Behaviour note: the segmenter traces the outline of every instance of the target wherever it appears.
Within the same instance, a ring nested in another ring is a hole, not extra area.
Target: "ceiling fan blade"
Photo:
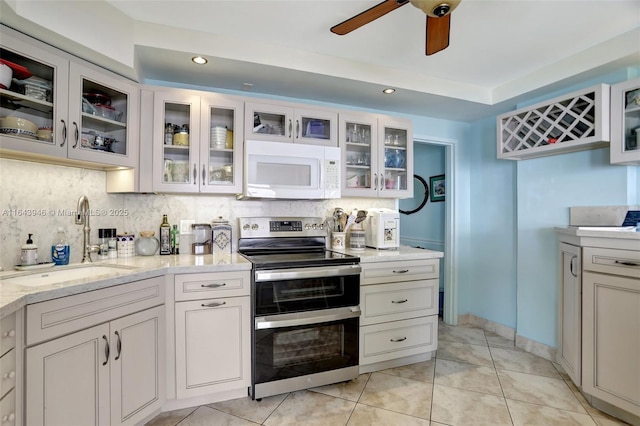
[[[449,43],[450,21],[451,14],[446,15],[438,18],[427,16],[426,27],[426,55],[432,55],[448,47]]]
[[[386,0],[349,19],[346,20],[332,27],[330,31],[338,35],[344,35],[367,24],[384,15],[410,2],[407,0]]]

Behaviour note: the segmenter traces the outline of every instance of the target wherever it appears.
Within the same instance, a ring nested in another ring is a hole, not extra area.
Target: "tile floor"
[[[448,326],[441,323],[439,329],[439,349],[435,358],[427,362],[365,374],[353,381],[265,398],[259,402],[244,398],[162,413],[145,426],[263,425],[272,426],[295,425],[331,426],[335,425],[426,426],[453,425],[593,425],[608,426],[625,424],[589,406],[558,365],[516,348],[512,341],[478,328]]]

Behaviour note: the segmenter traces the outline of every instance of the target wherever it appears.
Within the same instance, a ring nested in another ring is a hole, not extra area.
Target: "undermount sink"
[[[119,265],[90,264],[68,267],[63,267],[60,269],[54,269],[10,276],[1,280],[2,284],[14,284],[29,287],[38,287],[48,285],[54,285],[70,281],[90,278],[101,279],[117,276],[127,273],[136,267]]]

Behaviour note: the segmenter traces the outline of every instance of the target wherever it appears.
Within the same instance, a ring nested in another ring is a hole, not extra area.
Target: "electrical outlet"
[[[187,234],[192,234],[192,229],[191,225],[195,224],[195,220],[190,219],[184,220],[180,220],[180,234],[186,235]]]

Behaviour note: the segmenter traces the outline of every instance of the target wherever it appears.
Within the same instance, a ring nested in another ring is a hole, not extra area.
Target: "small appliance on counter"
[[[380,208],[378,209],[372,209],[368,210],[368,216],[364,223],[365,227],[365,243],[367,247],[378,249],[391,249],[398,248],[400,237],[399,212],[391,209]]]

